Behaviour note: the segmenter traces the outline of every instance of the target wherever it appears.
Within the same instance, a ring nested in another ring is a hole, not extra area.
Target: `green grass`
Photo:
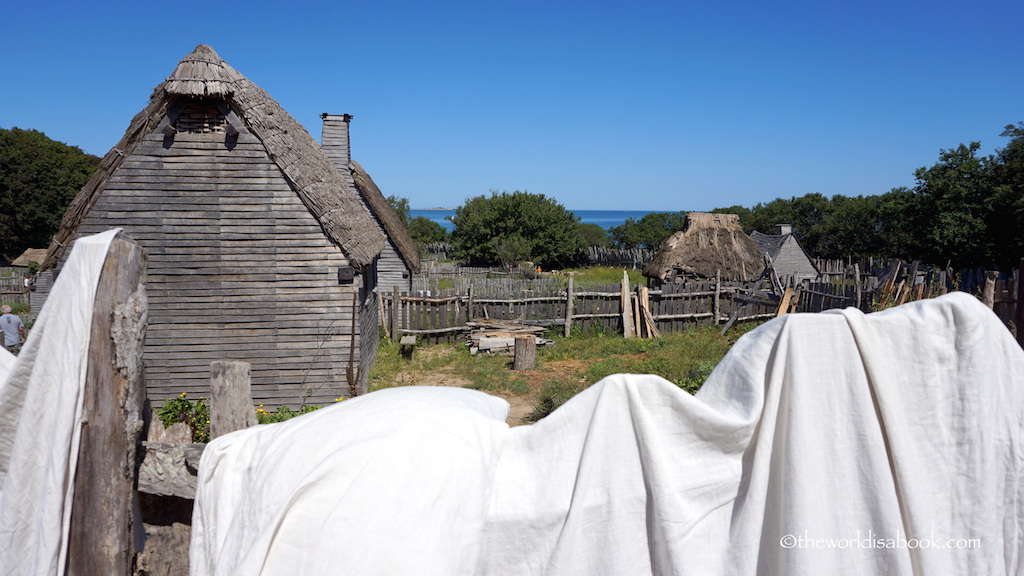
[[[465,386],[503,396],[527,397],[533,411],[528,420],[535,421],[545,416],[576,394],[608,375],[619,373],[657,374],[692,393],[697,391],[738,337],[757,325],[748,324],[734,329],[726,336],[719,336],[719,327],[709,326],[697,327],[681,333],[666,334],[657,339],[624,338],[613,334],[574,335],[568,338],[554,336],[554,344],[538,348],[536,368],[527,372],[514,372],[511,368],[511,354],[482,354],[474,356],[462,345],[419,346],[412,362],[402,358],[396,344],[383,339],[370,378],[371,390],[396,386],[436,383],[439,374],[466,382]]]
[[[604,266],[593,266],[589,267],[565,270],[566,273],[573,273],[574,277],[574,287],[581,288],[607,285],[621,282],[624,268],[620,268]],[[625,269],[628,275],[631,286],[638,284],[645,284],[646,280],[639,270]]]

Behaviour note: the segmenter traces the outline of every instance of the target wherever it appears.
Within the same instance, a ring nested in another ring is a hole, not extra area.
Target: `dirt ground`
[[[526,372],[527,383],[530,391],[528,395],[516,395],[491,391],[487,393],[504,398],[511,406],[507,422],[511,426],[529,424],[524,420],[534,409],[534,396],[540,389],[543,381],[556,377],[573,380],[577,379],[585,366],[584,362],[576,360],[545,362],[543,371]],[[399,373],[397,379],[402,385],[431,386],[452,386],[463,387],[471,382],[445,368],[435,371],[418,370]],[[442,347],[428,347],[417,350],[417,354],[424,354],[435,356],[454,353],[454,350]]]

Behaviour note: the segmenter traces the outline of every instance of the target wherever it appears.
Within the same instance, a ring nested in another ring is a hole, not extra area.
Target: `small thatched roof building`
[[[43,248],[28,248],[20,256],[11,262],[11,266],[14,267],[28,268],[30,263],[34,261],[38,264],[42,264],[47,253],[47,249]]]
[[[222,359],[242,360],[251,363],[253,399],[269,406],[326,403],[365,385],[377,342],[376,261],[388,240],[348,179],[337,170],[311,135],[265,92],[228,65],[211,47],[202,45],[181,60],[170,76],[155,89],[148,104],[131,122],[123,138],[102,160],[98,171],[72,202],[42,266],[57,274],[75,238],[119,226],[149,252],[149,324],[144,353],[148,394],[156,402],[186,392],[196,396],[208,394],[210,361]]]
[[[715,278],[719,272],[723,280],[744,281],[756,280],[765,269],[763,253],[754,241],[744,233],[737,214],[718,214],[689,212],[685,229],[675,233],[663,243],[652,260],[642,271],[645,276],[659,283],[676,283],[688,278]]]

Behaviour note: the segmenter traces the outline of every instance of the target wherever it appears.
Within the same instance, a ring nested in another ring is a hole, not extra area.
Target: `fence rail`
[[[397,290],[381,296],[381,317],[387,334],[393,337],[405,334],[414,334],[429,342],[450,340],[470,330],[469,321],[481,318],[519,322],[523,324],[550,327],[560,326],[567,335],[573,330],[622,331],[625,322],[638,326],[640,293],[645,291],[644,306],[658,331],[681,331],[697,322],[724,323],[736,315],[735,322],[774,316],[779,303],[759,285],[709,281],[684,285],[668,285],[660,289],[649,290],[641,286],[629,286],[624,290],[620,284],[575,289],[571,280],[566,287],[560,278],[520,283],[489,281],[468,284],[465,289],[455,288],[440,290],[404,292]]]
[[[437,279],[423,280],[413,292],[394,291],[381,297],[381,316],[387,335],[414,334],[429,342],[451,340],[470,330],[468,322],[478,318],[514,321],[530,325],[561,327],[567,335],[574,329],[627,333],[635,326],[645,327],[646,318],[657,332],[683,331],[697,324],[723,324],[768,318],[784,312],[819,312],[835,308],[856,307],[866,312],[903,302],[936,296],[958,288],[981,296],[1010,329],[1024,321],[1018,303],[1020,268],[1011,274],[980,271],[953,272],[892,259],[861,262],[835,262],[822,264],[823,274],[818,281],[792,285],[784,293],[781,286],[764,283],[741,283],[707,280],[665,285],[654,289],[619,284],[575,289],[571,277],[541,276],[532,278],[469,274],[452,280],[453,288],[437,289]],[[1018,337],[1024,341],[1024,330],[1017,330]]]

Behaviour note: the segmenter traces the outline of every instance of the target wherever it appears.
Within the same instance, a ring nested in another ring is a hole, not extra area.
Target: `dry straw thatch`
[[[664,282],[671,282],[674,277],[680,274],[701,278],[715,278],[718,272],[723,280],[744,281],[756,280],[765,268],[763,253],[754,241],[744,233],[737,214],[717,214],[692,212],[687,214],[687,223],[684,229],[675,233],[663,243],[652,260],[643,270],[645,276]]]
[[[369,175],[358,162],[351,160],[349,164],[349,169],[355,185],[370,208],[377,216],[388,235],[410,270],[415,273],[420,271],[420,253],[416,244],[405,225]]]
[[[78,226],[95,203],[109,178],[146,135],[156,130],[170,107],[183,98],[219,98],[224,100],[252,134],[262,141],[271,159],[276,163],[303,203],[319,223],[326,236],[341,249],[354,265],[360,268],[372,262],[385,245],[385,239],[355,193],[336,170],[309,133],[264,91],[233,69],[208,45],[200,45],[179,63],[170,77],[155,88],[148,106],[134,117],[121,141],[101,160],[99,169],[71,203],[49,249],[43,269],[54,267],[68,247]]]

